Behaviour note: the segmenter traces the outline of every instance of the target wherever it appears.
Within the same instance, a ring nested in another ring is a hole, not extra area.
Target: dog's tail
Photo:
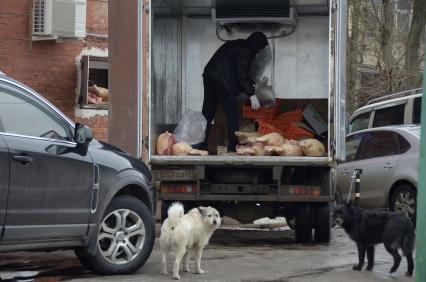
[[[415,242],[415,234],[414,230],[410,230],[410,231],[405,237],[403,241],[402,247],[403,255],[405,256],[410,255],[413,253]]]
[[[184,208],[182,204],[178,202],[175,202],[169,207],[168,212],[168,223],[171,229],[173,230],[179,222],[182,217],[183,217],[184,213]]]

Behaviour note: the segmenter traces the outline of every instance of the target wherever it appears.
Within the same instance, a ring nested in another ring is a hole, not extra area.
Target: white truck
[[[285,216],[289,222],[295,221],[295,237],[298,242],[311,241],[313,234],[316,241],[325,242],[330,241],[330,209],[334,193],[334,170],[337,160],[344,160],[345,114],[345,77],[347,14],[347,0],[152,0],[139,7],[137,65],[138,98],[131,101],[137,105],[138,120],[126,125],[116,123],[125,103],[114,88],[118,81],[111,81],[111,116],[113,120],[109,140],[126,148],[122,143],[129,139],[131,135],[122,134],[128,130],[135,130],[138,150],[147,149],[147,157],[158,185],[158,191],[163,213],[171,202],[180,201],[188,208],[203,205],[215,206],[221,213],[246,223],[262,217]],[[327,149],[327,155],[322,157],[250,156],[158,156],[155,151],[155,143],[157,136],[166,130],[173,130],[181,117],[188,110],[201,111],[203,96],[202,74],[204,66],[224,40],[244,38],[257,29],[267,34],[273,57],[260,75],[269,77],[275,95],[282,100],[284,110],[290,110],[311,104],[327,123],[327,130],[321,137]],[[125,48],[116,44],[110,47],[110,77],[119,76],[125,81],[126,76],[117,62]],[[119,32],[112,32],[111,38],[123,37],[124,25]],[[113,24],[110,17],[110,29],[118,29]]]

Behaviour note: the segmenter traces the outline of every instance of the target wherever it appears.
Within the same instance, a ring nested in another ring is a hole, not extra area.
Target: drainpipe
[[[419,183],[417,191],[417,198],[416,241],[416,282],[422,282],[426,281],[426,220],[423,218],[426,213],[426,103],[424,98],[422,99],[421,122],[421,129],[420,152],[419,177]],[[423,79],[423,91],[426,91],[426,67],[425,69]],[[425,63],[426,61],[426,51],[425,53]]]

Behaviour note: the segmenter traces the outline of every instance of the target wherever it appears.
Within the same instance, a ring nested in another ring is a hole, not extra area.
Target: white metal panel
[[[296,31],[290,36],[269,41],[271,46],[275,48],[274,70],[272,76],[272,64],[265,69],[264,75],[271,78],[274,90],[278,98],[290,99],[321,98],[328,98],[328,81],[329,27],[328,18],[324,17],[298,19]],[[204,67],[213,54],[223,43],[216,36],[216,27],[210,19],[194,19],[186,18],[183,22],[183,74],[182,90],[183,96],[183,112],[190,109],[199,111],[202,107],[203,95],[202,75]],[[246,38],[250,32],[245,33],[234,31],[231,39]]]
[[[54,35],[66,37],[76,37],[81,38],[86,36],[86,0],[54,0],[53,5],[52,34]]]
[[[298,19],[296,30],[294,33],[287,37],[275,39],[275,46],[274,87],[275,92],[279,98],[302,99],[311,99],[328,98],[328,94],[329,74],[328,70],[329,38],[329,21],[327,17],[320,17],[316,18],[310,18]]]
[[[33,34],[37,36],[39,35],[43,36],[44,35],[50,35],[52,32],[52,12],[53,0],[34,0],[32,14],[33,12]]]
[[[181,87],[180,83],[181,79],[181,67],[180,58],[181,54],[180,29],[180,18],[173,17],[154,18],[153,25],[153,38],[154,50],[152,50],[153,76],[153,96],[154,102],[153,107],[153,111],[162,114],[158,114],[154,117],[155,123],[177,123],[181,116]]]

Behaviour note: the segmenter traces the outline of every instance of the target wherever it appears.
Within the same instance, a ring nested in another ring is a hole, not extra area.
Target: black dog
[[[353,206],[351,201],[347,203],[337,206],[334,210],[333,215],[335,222],[340,225],[357,245],[359,258],[359,263],[353,266],[353,270],[361,270],[363,266],[366,252],[368,260],[367,270],[372,270],[374,266],[374,249],[376,244],[383,243],[386,249],[393,257],[394,263],[390,271],[391,274],[398,269],[401,261],[401,257],[397,251],[401,247],[403,254],[407,259],[408,269],[405,276],[412,276],[414,268],[413,253],[415,238],[414,228],[411,220],[402,214],[398,213],[381,211],[377,212],[369,211]]]

